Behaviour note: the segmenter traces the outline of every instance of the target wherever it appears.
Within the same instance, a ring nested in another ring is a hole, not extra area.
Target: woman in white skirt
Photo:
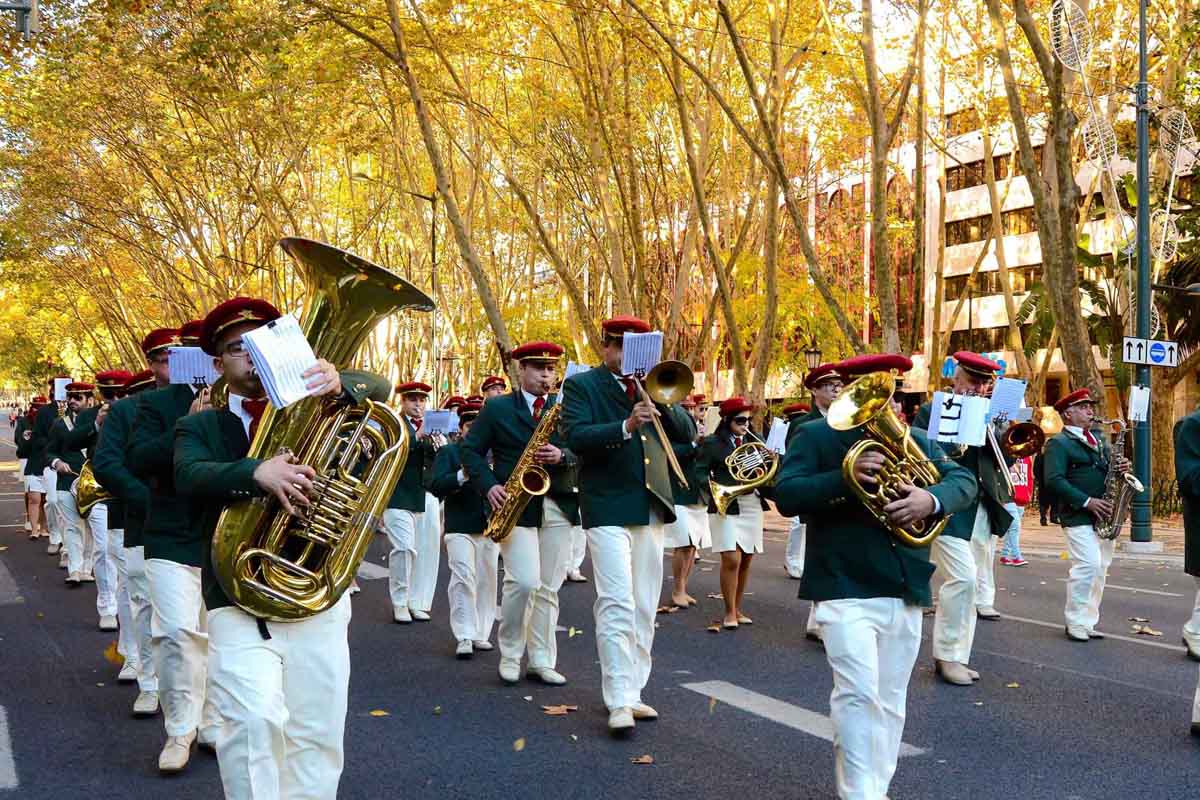
[[[752,623],[752,619],[742,612],[742,601],[748,580],[753,555],[763,552],[763,502],[758,491],[734,498],[723,515],[719,514],[709,492],[709,481],[728,486],[736,485],[724,460],[739,446],[749,441],[762,441],[749,428],[753,406],[744,397],[733,397],[720,404],[720,423],[715,432],[700,441],[693,474],[700,490],[709,499],[708,516],[713,551],[721,556],[720,581],[725,608],[723,627],[729,629]]]
[[[697,556],[697,549],[711,547],[708,511],[695,480],[690,480],[688,487],[683,487],[672,474],[671,479],[676,521],[664,526],[664,549],[672,552],[671,604],[684,610],[699,602],[687,592],[688,580]],[[672,444],[676,457],[686,475],[693,474],[699,435],[694,415],[696,403],[693,397],[688,397],[669,410],[676,418],[676,426],[691,433],[688,444]]]

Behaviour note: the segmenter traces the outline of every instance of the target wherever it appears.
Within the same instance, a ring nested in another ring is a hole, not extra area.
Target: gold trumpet
[[[694,373],[685,363],[675,360],[668,360],[657,363],[643,378],[633,377],[643,400],[666,406],[673,405],[681,400],[691,392],[694,386]],[[659,418],[655,415],[653,424],[671,469],[685,489],[689,485],[685,474],[675,455],[674,451]]]
[[[735,498],[750,493],[774,480],[779,464],[779,456],[760,441],[748,441],[738,447],[726,457],[725,463],[736,484],[725,485],[709,479],[709,487],[715,507],[720,515],[725,516],[729,507]]]
[[[889,372],[877,372],[862,376],[848,385],[829,407],[826,419],[832,429],[844,432],[863,425],[866,436],[850,448],[842,462],[842,478],[875,519],[904,544],[911,547],[927,547],[941,534],[948,521],[945,517],[931,525],[926,520],[918,520],[905,527],[894,524],[882,508],[900,497],[899,486],[909,484],[924,488],[937,483],[942,476],[909,434],[909,427],[892,410],[890,401],[895,389],[895,375]],[[883,454],[886,463],[876,476],[878,482],[872,491],[865,487],[854,476],[855,461],[868,450]]]

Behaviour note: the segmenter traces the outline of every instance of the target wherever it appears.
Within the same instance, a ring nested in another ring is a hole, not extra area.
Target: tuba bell
[[[332,607],[352,582],[407,458],[410,438],[402,419],[385,404],[366,400],[364,406],[340,407],[321,398],[308,397],[282,410],[267,408],[248,452],[250,458],[268,458],[287,451],[316,471],[314,496],[300,517],[286,514],[272,497],[232,503],[221,512],[213,537],[211,558],[218,582],[233,602],[253,616],[283,622],[304,619]],[[341,369],[349,364],[378,321],[401,309],[433,310],[432,300],[400,277],[359,257],[326,244],[299,238],[284,238],[279,243],[296,262],[308,291],[300,326],[315,352]]]
[[[948,521],[945,517],[930,526],[926,520],[919,520],[906,527],[894,525],[882,508],[900,497],[899,485],[908,483],[924,488],[940,481],[940,474],[909,434],[909,427],[892,410],[890,400],[895,390],[895,376],[889,372],[877,372],[862,376],[848,385],[829,407],[826,419],[831,428],[842,432],[863,426],[866,436],[851,447],[842,461],[842,478],[875,519],[904,544],[911,547],[928,547],[944,529]],[[863,486],[854,476],[854,465],[861,454],[874,450],[884,455],[885,463],[873,490]]]
[[[731,485],[725,485],[709,479],[709,487],[715,507],[720,515],[725,516],[734,499],[750,493],[774,480],[779,464],[779,456],[760,441],[746,441],[726,457],[725,463],[735,483]]]

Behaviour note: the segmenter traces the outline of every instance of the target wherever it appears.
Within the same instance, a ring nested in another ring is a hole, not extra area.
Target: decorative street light
[[[810,371],[817,368],[822,362],[822,351],[816,346],[815,338],[804,351],[803,350],[807,367]]]

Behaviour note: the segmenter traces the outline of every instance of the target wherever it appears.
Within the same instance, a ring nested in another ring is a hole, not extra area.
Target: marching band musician
[[[812,398],[812,408],[802,404],[795,404],[782,410],[789,421],[788,437],[785,441],[790,443],[794,431],[803,423],[824,417],[829,406],[840,393],[843,386],[843,376],[837,372],[835,363],[824,363],[806,373],[803,385],[810,391]],[[806,525],[805,519],[795,518],[790,528],[785,557],[785,568],[789,577],[798,580],[802,577],[804,557]]]
[[[17,474],[22,483],[23,491],[25,486],[24,474],[29,452],[32,433],[30,429],[31,419],[30,408],[22,409],[19,405],[17,409],[18,413],[13,423],[13,443],[15,448],[18,464]],[[29,539],[35,539],[39,537],[32,526],[27,492],[23,501],[25,514],[24,527],[25,531],[30,533]]]
[[[491,375],[484,378],[480,387],[479,403],[484,404],[489,400],[504,393],[507,387],[506,381],[502,377]],[[469,402],[475,402],[475,395],[467,398]]]
[[[559,613],[558,593],[566,575],[567,558],[571,545],[571,527],[579,523],[577,490],[570,479],[575,458],[555,432],[536,452],[533,460],[548,471],[552,483],[547,494],[532,497],[507,537],[499,545],[505,565],[498,639],[500,653],[499,674],[504,683],[513,684],[520,679],[521,658],[528,652],[527,674],[549,685],[564,685],[567,679],[557,671],[556,629]],[[551,342],[532,342],[513,349],[512,357],[519,365],[520,388],[487,402],[463,442],[461,454],[465,470],[477,492],[485,498],[492,513],[499,511],[509,499],[506,485],[541,420],[559,400],[550,393],[555,384],[556,365],[565,350]]]
[[[158,761],[160,773],[175,773],[187,768],[193,743],[212,748],[215,742],[217,722],[211,703],[206,698],[207,646],[201,580],[203,545],[191,535],[196,512],[187,496],[179,495],[174,479],[175,422],[206,407],[208,391],[189,383],[170,383],[140,394],[125,461],[134,475],[148,486],[150,495],[142,531],[145,569],[151,594],[153,647],[166,739]],[[181,327],[177,341],[170,344],[196,346],[203,321],[195,319]]]
[[[151,367],[130,377],[122,387],[123,397],[110,407],[100,430],[93,460],[93,471],[98,482],[113,495],[113,505],[119,505],[124,517],[123,553],[130,619],[130,637],[135,645],[136,657],[131,659],[126,653],[127,663],[134,663],[139,691],[132,708],[134,717],[151,717],[159,712],[158,680],[153,645],[152,610],[148,577],[146,573],[142,533],[149,497],[149,489],[126,465],[126,455],[137,408],[137,394],[160,385],[165,386],[168,380],[167,349],[171,341],[177,341],[178,330],[157,328],[143,339],[142,348]]]
[[[85,521],[92,541],[93,557],[86,567],[95,577],[97,593],[97,610],[100,630],[118,630],[118,616],[121,622],[117,649],[127,660],[122,672],[123,680],[134,680],[136,676],[137,656],[127,596],[124,592],[123,519],[120,504],[101,501],[93,504]],[[74,427],[63,439],[67,451],[83,449],[88,460],[93,458],[99,430],[105,420],[110,405],[132,375],[124,370],[108,370],[96,373],[96,388],[104,402],[81,411],[76,417]],[[74,496],[64,504],[71,514],[79,515],[78,497]]]
[[[1200,410],[1185,417],[1176,423],[1173,435],[1175,451],[1175,471],[1183,506],[1183,517],[1185,533],[1185,572],[1194,577],[1197,590],[1192,613],[1188,622],[1183,626],[1183,640],[1188,658],[1194,661],[1200,661]],[[1193,700],[1190,731],[1193,736],[1200,737],[1200,682]]]
[[[987,444],[982,447],[969,446],[948,454],[977,478],[978,488],[976,499],[964,510],[952,515],[943,534],[934,541],[931,550],[933,561],[945,576],[938,595],[933,637],[933,651],[936,673],[948,684],[969,686],[980,677],[969,665],[977,618],[996,620],[1000,616],[991,605],[978,605],[976,595],[979,570],[994,571],[994,536],[1002,536],[1011,525],[1012,517],[1003,507],[1012,500],[1005,483],[1008,465],[998,462]],[[969,351],[959,351],[953,356],[957,364],[953,379],[953,393],[960,395],[986,395],[1000,367],[996,362]],[[912,427],[926,431],[931,417],[931,405],[927,402],[921,406]],[[977,598],[987,603],[992,598]]]
[[[609,712],[608,727],[615,735],[630,731],[638,719],[657,719],[657,711],[642,701],[642,691],[649,679],[656,610],[663,583],[663,524],[675,521],[674,503],[665,450],[651,424],[660,415],[664,430],[672,442],[688,443],[687,432],[678,430],[671,415],[662,415],[653,403],[639,398],[635,379],[621,374],[624,332],[648,332],[651,326],[636,317],[620,316],[603,322],[603,364],[564,381],[564,421],[568,446],[581,458],[580,493],[582,523],[587,533],[597,597],[594,608],[603,697]]]
[[[64,581],[73,586],[95,581],[93,570],[96,543],[89,527],[80,516],[70,487],[86,459],[80,446],[70,446],[68,440],[79,414],[88,408],[94,387],[91,383],[73,382],[67,385],[67,409],[65,414],[55,421],[48,438],[45,453],[47,465],[56,475],[56,513],[60,521],[67,561],[68,575]],[[115,619],[106,620],[102,618],[100,622],[101,630],[111,631],[117,628]]]
[[[47,462],[45,450],[51,430],[60,415],[59,402],[54,400],[54,387],[56,378],[50,378],[47,383],[49,391],[47,403],[37,410],[32,425],[30,455],[25,471],[28,492],[36,496],[35,502],[40,508],[39,517],[43,520],[44,530],[48,535],[47,554],[60,554],[60,567],[65,567],[65,559],[61,524],[57,516],[56,497],[57,477]],[[70,380],[69,376],[58,376],[58,379]]]
[[[402,418],[408,428],[410,443],[408,458],[384,513],[383,524],[391,546],[389,557],[389,589],[395,622],[402,624],[431,619],[428,613],[418,602],[418,574],[422,571],[421,559],[440,561],[440,543],[436,544],[431,554],[424,546],[424,517],[427,509],[425,483],[426,459],[432,457],[434,449],[427,431],[422,430],[424,411],[432,387],[421,382],[412,381],[398,384],[396,391],[401,401]],[[432,570],[436,577],[436,563]]]
[[[801,580],[803,573],[807,525],[807,518],[792,517],[785,558],[785,569],[790,579]],[[783,408],[782,413],[787,418],[789,425],[785,439],[785,452],[787,447],[798,432],[801,425],[811,421],[824,419],[824,411],[814,411],[805,403],[794,403]],[[820,642],[820,630],[815,620],[816,604],[811,603],[807,617],[805,636],[812,641]],[[840,375],[838,383],[840,392]]]
[[[471,658],[476,650],[489,651],[494,648],[489,639],[495,621],[499,547],[483,534],[486,527],[486,502],[470,483],[463,466],[461,440],[441,447],[435,457],[430,489],[443,501],[445,517],[445,547],[450,574],[447,591],[451,629],[456,641],[456,656],[461,659]],[[461,434],[465,438],[483,406],[465,403],[457,407]]]
[[[179,420],[174,451],[175,487],[196,505],[187,538],[202,549],[203,585],[209,635],[209,695],[219,720],[215,745],[226,800],[274,800],[335,797],[344,761],[343,742],[350,665],[347,634],[352,610],[348,591],[331,608],[300,621],[270,624],[233,605],[214,576],[210,542],[225,504],[254,496],[273,496],[288,514],[309,504],[316,472],[308,465],[296,463],[291,452],[260,460],[246,457],[269,400],[241,337],[281,315],[268,301],[236,297],[214,308],[204,320],[199,342],[227,383],[228,403],[220,409],[208,407]],[[383,378],[363,372],[339,372],[322,359],[302,374],[311,395],[347,404],[387,400],[391,389]]]
[[[672,551],[672,572],[671,601],[674,606],[685,609],[698,604],[697,600],[688,593],[688,581],[697,557],[698,548],[711,547],[712,543],[707,507],[702,500],[698,483],[692,480],[684,487],[672,473],[671,478],[676,521],[664,525],[664,546]],[[692,395],[665,412],[675,416],[677,425],[690,440],[686,443],[672,443],[676,458],[686,475],[692,475],[700,436],[693,413],[697,403]]]
[[[892,536],[857,499],[843,478],[842,461],[850,447],[865,436],[862,426],[840,433],[821,420],[799,425],[787,449],[775,492],[780,514],[805,516],[811,520],[800,597],[819,602],[817,613],[834,682],[830,705],[834,728],[835,772],[839,798],[884,799],[896,768],[906,712],[907,687],[921,642],[922,607],[931,603],[929,580],[933,570],[927,549],[909,547]],[[932,521],[970,507],[975,498],[977,484],[969,472],[956,463],[942,459],[942,450],[918,430],[911,437],[936,466],[942,480],[926,489],[908,486],[906,496],[884,507],[892,522],[903,527],[921,519]],[[899,355],[860,356],[842,363],[859,373],[911,369],[911,360]],[[854,473],[861,484],[873,485],[884,458],[870,451],[855,461]]]
[[[754,406],[743,397],[732,397],[722,402],[719,407],[721,420],[716,430],[701,440],[694,460],[693,481],[707,502],[708,520],[712,538],[712,550],[721,556],[720,582],[725,610],[722,626],[727,630],[754,622],[742,612],[742,602],[752,561],[756,554],[763,552],[763,512],[765,504],[762,497],[767,487],[762,487],[749,494],[733,498],[724,514],[720,514],[709,491],[709,481],[729,487],[738,483],[731,475],[726,460],[737,448],[750,441],[761,441],[750,429]]]
[[[20,474],[24,489],[24,498],[29,535],[29,539],[35,540],[49,535],[45,518],[44,493],[39,493],[31,488],[32,475],[28,474],[30,460],[34,460],[34,425],[38,412],[49,402],[45,396],[38,395],[32,398],[28,411],[19,421],[14,433],[17,443],[17,451],[20,462]]]
[[[1064,423],[1063,430],[1048,441],[1044,449],[1046,489],[1064,532],[1072,565],[1068,574],[1065,610],[1066,634],[1069,639],[1080,642],[1104,638],[1095,628],[1100,616],[1100,607],[1108,570],[1114,555],[1115,539],[1101,539],[1096,535],[1095,523],[1108,521],[1113,513],[1113,505],[1105,496],[1110,463],[1119,471],[1129,468],[1123,454],[1113,454],[1104,437],[1098,437],[1090,430],[1094,417],[1094,401],[1085,387],[1067,395],[1054,404]]]

